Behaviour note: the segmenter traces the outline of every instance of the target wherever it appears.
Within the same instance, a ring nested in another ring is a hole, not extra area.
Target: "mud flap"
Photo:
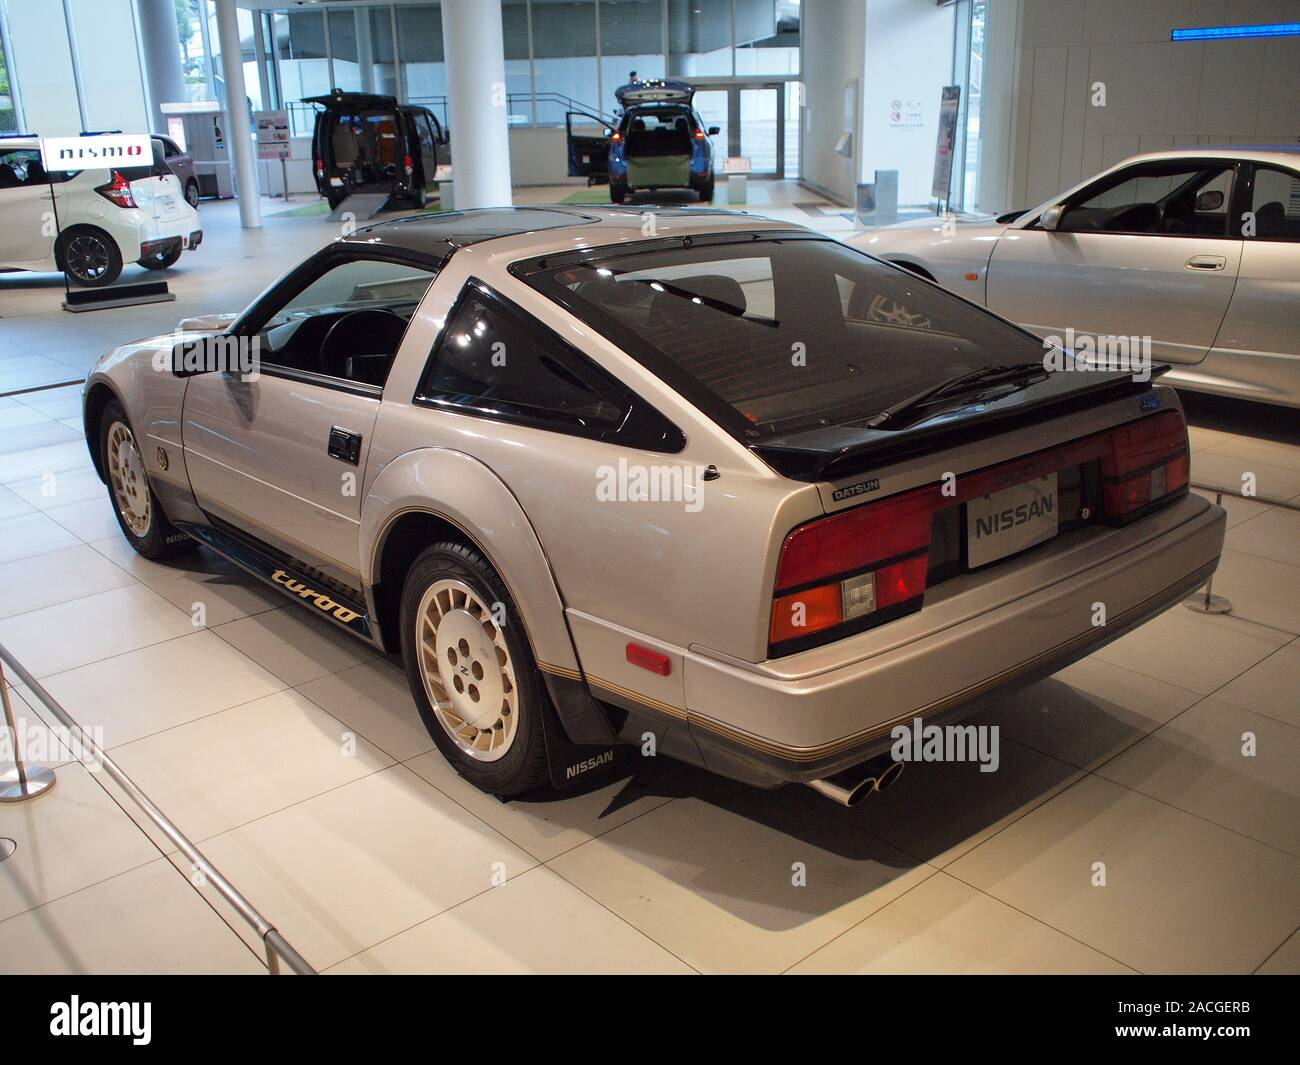
[[[547,705],[542,715],[549,773],[553,789],[563,790],[598,779],[612,779],[626,762],[619,748],[613,745],[581,745],[573,743],[563,734],[553,710]]]

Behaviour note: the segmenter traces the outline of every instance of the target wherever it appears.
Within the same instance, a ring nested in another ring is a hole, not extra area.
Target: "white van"
[[[65,269],[70,279],[81,286],[102,287],[116,281],[126,261],[154,270],[163,270],[174,264],[184,250],[196,248],[203,238],[197,211],[187,202],[178,178],[168,170],[155,141],[153,165],[47,173],[41,161],[39,137],[0,137],[0,270],[48,271]]]

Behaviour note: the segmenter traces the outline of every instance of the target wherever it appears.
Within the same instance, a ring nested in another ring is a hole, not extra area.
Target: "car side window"
[[[416,125],[419,136],[421,147],[427,152],[432,153],[435,149],[435,142],[431,126],[427,115],[419,114],[416,119]]]
[[[40,160],[40,152],[36,149],[14,149],[0,152],[0,189],[24,187],[30,185],[45,184],[48,179]]]
[[[601,436],[616,430],[623,421],[630,401],[623,386],[522,310],[477,281],[465,287],[435,346],[417,394],[417,401],[583,435]]]
[[[1146,164],[1130,168],[1108,178],[1101,185],[1085,191],[1085,198],[1066,208],[1058,228],[1060,232],[1084,233],[1088,232],[1185,236],[1223,237],[1228,235],[1228,216],[1232,193],[1233,167],[1222,164],[1177,161]]]
[[[268,316],[256,333],[261,364],[264,369],[296,371],[382,389],[411,318],[437,272],[407,263],[365,257],[335,263],[300,288]]]
[[[1242,235],[1248,239],[1300,241],[1300,175],[1270,167],[1260,166],[1254,170],[1249,217],[1243,221]]]

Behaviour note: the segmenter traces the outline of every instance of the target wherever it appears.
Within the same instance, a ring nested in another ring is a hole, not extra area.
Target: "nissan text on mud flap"
[[[1189,446],[1179,397],[1153,375],[1046,369],[1036,336],[899,268],[794,225],[709,209],[661,209],[649,238],[638,215],[614,208],[539,207],[450,213],[368,227],[311,255],[236,317],[191,321],[260,350],[260,373],[250,378],[153,362],[189,333],[121,346],[96,365],[84,389],[86,437],[126,539],[149,559],[205,543],[327,623],[403,658],[413,698],[440,752],[477,787],[504,796],[582,776],[616,743],[654,751],[763,788],[802,781],[846,803],[895,778],[903,764],[887,761],[894,727],[942,725],[1086,655],[1178,602],[1216,569],[1224,537],[1224,512],[1189,491]],[[698,489],[690,500],[632,489],[634,472],[658,470]],[[597,492],[602,470],[626,471],[627,490]]]

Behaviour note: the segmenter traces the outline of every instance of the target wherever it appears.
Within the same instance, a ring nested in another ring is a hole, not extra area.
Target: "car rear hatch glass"
[[[1037,337],[913,275],[831,240],[799,231],[652,240],[636,250],[609,248],[515,266],[513,271],[631,354],[787,475],[818,480],[831,474],[827,462],[859,447],[878,445],[895,452],[901,435],[936,429],[948,434],[964,419],[1052,402],[1128,379],[1123,374],[1046,373],[1043,344]],[[991,373],[987,387],[972,385],[882,425],[871,424],[875,415],[932,387],[966,375]]]

